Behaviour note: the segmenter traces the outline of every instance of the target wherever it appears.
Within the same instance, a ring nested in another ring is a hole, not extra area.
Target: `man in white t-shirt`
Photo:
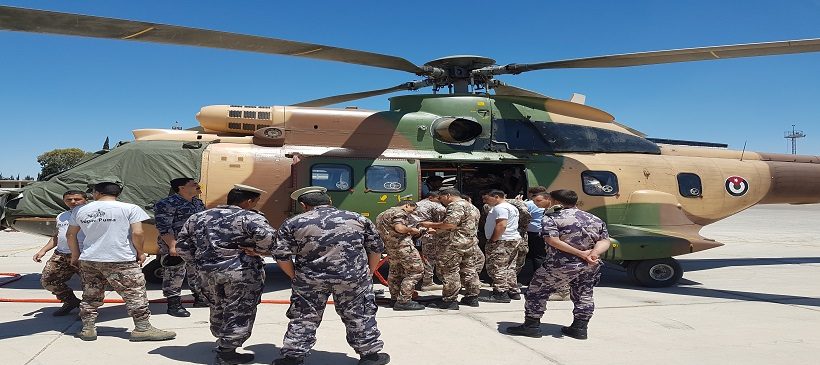
[[[74,309],[79,307],[80,301],[67,283],[75,274],[79,274],[78,268],[70,264],[71,253],[67,243],[66,234],[69,224],[70,209],[87,203],[87,196],[85,192],[70,189],[63,194],[63,201],[69,210],[61,213],[56,217],[57,232],[33,257],[34,262],[39,262],[50,250],[55,249],[54,253],[47,262],[42,272],[41,279],[41,285],[52,293],[63,303],[62,307],[53,313],[54,316],[66,316]],[[84,241],[84,236],[81,231],[78,236],[78,242]]]
[[[517,208],[505,200],[505,193],[500,190],[491,190],[482,194],[483,201],[491,207],[485,222],[484,231],[487,241],[485,246],[486,264],[487,273],[493,280],[493,294],[486,297],[478,297],[479,301],[503,303],[509,303],[511,299],[521,299],[517,283],[516,272],[516,258],[521,239],[518,229],[519,223],[519,213]]]
[[[71,262],[75,265],[79,264],[84,290],[79,312],[84,326],[77,336],[86,341],[96,340],[97,336],[95,325],[97,310],[103,303],[106,285],[110,286],[124,299],[129,315],[133,318],[135,325],[130,337],[130,341],[155,341],[172,339],[177,335],[173,332],[156,329],[149,322],[150,312],[146,293],[145,280],[141,267],[146,258],[143,248],[143,238],[142,221],[149,219],[148,215],[137,205],[116,201],[122,190],[122,185],[114,178],[108,178],[95,183],[93,190],[94,201],[85,205],[74,208],[69,220],[69,227],[66,235],[71,252]],[[86,235],[81,247],[77,237],[81,230]]]

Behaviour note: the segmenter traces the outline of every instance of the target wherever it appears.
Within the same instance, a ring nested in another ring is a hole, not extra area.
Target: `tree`
[[[25,180],[34,180],[34,178],[32,176],[28,175],[26,175],[24,179]]]
[[[65,149],[57,149],[44,153],[37,157],[37,161],[42,167],[42,169],[38,179],[42,179],[49,175],[63,171],[64,171],[74,166],[86,156],[86,152],[78,148],[69,148]]]

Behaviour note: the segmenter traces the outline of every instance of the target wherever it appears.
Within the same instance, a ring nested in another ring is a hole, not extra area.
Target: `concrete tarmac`
[[[620,267],[607,267],[601,285],[595,290],[596,310],[589,329],[590,339],[585,341],[562,337],[559,327],[572,321],[571,302],[550,302],[541,328],[546,335],[540,339],[502,335],[505,328],[523,321],[523,301],[506,304],[482,303],[480,308],[463,307],[458,311],[426,310],[414,312],[395,312],[388,308],[380,308],[377,322],[393,364],[663,364],[773,364],[778,363],[817,364],[820,351],[820,228],[820,205],[792,206],[773,205],[756,207],[705,228],[701,234],[727,244],[719,248],[679,257],[686,272],[679,286],[651,290],[630,285]],[[191,318],[176,318],[164,314],[165,304],[151,304],[153,325],[179,333],[175,341],[132,343],[127,340],[133,324],[122,304],[107,304],[101,308],[98,322],[99,340],[86,343],[72,336],[81,326],[78,316],[51,317],[60,304],[0,302],[0,364],[211,364],[214,339],[208,328],[208,308],[190,308]],[[0,232],[0,272],[22,273],[22,279],[0,287],[0,298],[54,298],[38,283],[43,264],[30,259],[47,239],[22,233]],[[254,330],[244,349],[256,353],[256,364],[268,364],[277,357],[287,323],[287,305],[263,304],[259,310]],[[306,364],[356,364],[358,357],[346,343],[344,328],[332,307],[328,305],[315,347]],[[288,299],[289,284],[280,271],[270,269],[263,299]],[[149,285],[149,299],[162,298],[158,285]],[[80,296],[78,279],[71,281]],[[120,298],[111,291],[106,298]]]

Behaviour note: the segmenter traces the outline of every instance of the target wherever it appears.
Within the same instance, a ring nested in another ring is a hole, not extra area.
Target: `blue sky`
[[[499,64],[535,62],[643,51],[812,38],[820,38],[820,1],[795,1],[775,3],[770,1],[577,1],[573,2],[423,1],[332,1],[296,2],[262,1],[0,1],[7,5],[130,19],[297,40],[401,56],[417,64],[449,55],[476,54],[496,59]],[[115,141],[132,139],[131,130],[142,128],[169,128],[178,120],[185,128],[197,125],[194,115],[202,106],[215,104],[286,105],[325,96],[386,87],[416,79],[416,75],[362,66],[243,52],[71,37],[0,32],[0,117],[2,152],[0,174],[38,174],[37,155],[55,148],[78,147],[88,151],[98,150],[106,136]],[[574,92],[587,94],[587,104],[609,111],[617,120],[654,137],[729,143],[730,148],[772,152],[788,152],[783,132],[795,124],[808,135],[798,143],[798,153],[820,155],[820,53],[607,69],[548,70],[498,77],[504,81],[558,98],[567,98]],[[385,96],[350,103],[366,109],[383,110],[388,104]]]

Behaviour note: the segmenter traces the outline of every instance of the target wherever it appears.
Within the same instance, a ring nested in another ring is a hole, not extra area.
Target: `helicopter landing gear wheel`
[[[673,258],[665,258],[661,259],[656,259],[632,261],[628,263],[626,267],[628,277],[637,284],[647,287],[668,287],[674,285],[682,278],[683,270],[678,261]]]
[[[163,281],[163,268],[158,257],[156,257],[143,267],[142,271],[143,271],[146,281],[150,283],[157,284],[161,284]]]

